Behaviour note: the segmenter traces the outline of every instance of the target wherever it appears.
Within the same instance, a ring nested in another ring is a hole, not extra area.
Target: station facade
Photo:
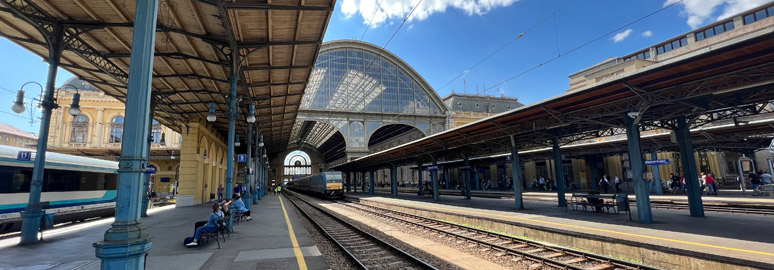
[[[75,77],[71,77],[59,89],[59,94],[58,98],[61,108],[52,111],[48,148],[53,152],[117,161],[121,153],[121,147],[124,125],[125,104],[88,83]],[[162,197],[170,194],[178,180],[180,149],[182,138],[180,134],[154,120],[150,134],[151,158],[150,164],[156,168],[156,173],[149,176],[151,183],[151,191]],[[80,94],[80,114],[75,116],[68,113],[75,93]]]
[[[35,134],[22,130],[10,125],[0,123],[0,145],[5,145],[28,148],[34,148],[37,144],[38,137]]]

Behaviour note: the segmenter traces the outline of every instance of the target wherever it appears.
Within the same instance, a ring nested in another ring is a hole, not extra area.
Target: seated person
[[[233,196],[234,200],[235,210],[238,211],[242,212],[242,216],[245,216],[247,221],[251,221],[250,212],[250,210],[246,208],[245,204],[242,200],[240,196],[238,194],[234,194]]]
[[[602,211],[602,205],[604,204],[604,200],[600,198],[588,197],[587,199],[588,203],[595,206],[596,211]],[[589,195],[600,195],[600,192],[595,190],[593,190],[588,192]]]
[[[217,214],[220,210],[220,206],[217,202],[212,205],[213,212],[209,216],[207,223],[203,226],[197,228],[195,232],[193,241],[185,245],[188,246],[194,246],[198,245],[198,241],[200,236],[204,231],[211,232],[217,232],[217,227],[220,216]]]

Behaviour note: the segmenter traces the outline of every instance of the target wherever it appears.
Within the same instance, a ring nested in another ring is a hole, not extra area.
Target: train
[[[47,152],[41,198],[46,213],[54,213],[54,223],[61,223],[85,220],[90,218],[112,216],[114,212],[117,193],[118,170],[118,162],[97,159],[51,152]],[[0,145],[0,234],[15,232],[21,229],[21,218],[20,213],[27,205],[32,177],[36,151],[24,148]],[[20,152],[31,152],[31,158],[27,160],[18,159]]]
[[[344,193],[343,184],[343,176],[341,172],[337,171],[330,171],[318,174],[306,176],[290,181],[286,184],[286,188],[298,192],[312,195],[323,198],[329,198],[333,199],[338,198],[343,198]]]

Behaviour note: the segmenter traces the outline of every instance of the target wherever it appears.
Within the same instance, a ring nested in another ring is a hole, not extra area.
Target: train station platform
[[[515,211],[514,201],[497,198],[476,198],[466,200],[459,196],[442,196],[440,201],[435,202],[430,198],[400,193],[398,198],[391,198],[389,193],[378,193],[374,197],[363,193],[347,193],[347,197],[368,204],[483,228],[540,241],[594,252],[609,256],[646,263],[668,269],[729,269],[721,263],[727,263],[737,269],[774,269],[774,236],[771,225],[771,216],[727,213],[705,212],[706,216],[701,218],[691,217],[686,210],[653,209],[654,224],[643,224],[636,221],[637,212],[632,206],[632,216],[635,221],[630,221],[627,213],[611,214],[567,210],[550,201],[530,201],[525,199],[525,210]]]
[[[225,244],[220,238],[221,249],[213,239],[200,247],[184,248],[183,240],[194,233],[194,222],[206,220],[211,210],[211,205],[205,204],[195,206],[175,208],[171,206],[150,211],[149,217],[142,218],[142,223],[153,238],[152,247],[146,261],[146,269],[299,269],[299,263],[303,262],[305,269],[326,269],[330,268],[294,211],[293,206],[283,199],[284,207],[278,198],[269,194],[252,207],[252,221],[234,225],[234,232],[226,236]],[[0,240],[0,269],[17,269],[32,270],[55,269],[100,269],[100,262],[95,256],[95,251],[91,244],[102,238],[104,233],[110,226],[112,217],[94,222],[74,226],[44,233],[44,240],[39,244],[28,246],[18,246],[12,243],[13,239]],[[293,234],[288,230],[292,224]]]
[[[702,199],[704,206],[721,206],[744,207],[758,207],[774,209],[774,196],[753,196],[753,192],[749,190],[743,193],[741,190],[721,189],[718,196],[709,196],[703,195]],[[522,194],[525,201],[557,201],[557,191],[535,191],[529,189]],[[652,203],[663,203],[688,204],[687,194],[667,194],[661,195],[651,194],[650,199]],[[484,191],[472,190],[471,197],[513,199],[513,191],[489,190]],[[460,190],[448,189],[439,189],[441,197],[445,196],[462,197]],[[399,188],[399,194],[415,194],[419,191],[415,188]],[[382,194],[390,194],[389,188],[376,188],[375,192]],[[588,192],[586,191],[571,191],[566,191],[566,198],[569,198],[573,192]],[[636,198],[632,191],[627,191],[630,193],[629,200],[633,202]],[[362,194],[359,189],[357,194]]]

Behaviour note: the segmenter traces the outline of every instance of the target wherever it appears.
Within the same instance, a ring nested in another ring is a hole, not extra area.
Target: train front
[[[331,198],[343,198],[344,193],[343,184],[343,177],[341,172],[323,172],[325,183],[325,190],[324,197]]]

